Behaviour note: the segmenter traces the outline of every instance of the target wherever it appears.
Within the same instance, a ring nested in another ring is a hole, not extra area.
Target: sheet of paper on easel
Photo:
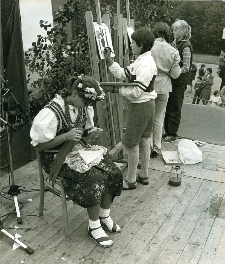
[[[134,31],[135,30],[131,27],[127,27],[127,33],[130,41],[131,43],[131,36]]]
[[[99,23],[93,22],[94,26],[95,36],[96,38],[97,46],[99,53],[101,59],[104,59],[104,50],[106,47],[110,47],[111,51],[112,51],[111,56],[111,57],[115,57],[114,50],[113,48],[111,36],[108,28],[106,24],[102,23],[101,25],[97,24]]]

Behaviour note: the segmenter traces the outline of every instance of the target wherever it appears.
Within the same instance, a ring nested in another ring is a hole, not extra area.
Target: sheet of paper
[[[104,151],[101,149],[96,151],[90,150],[80,150],[78,151],[83,160],[88,164],[97,158],[102,157]]]
[[[181,160],[179,159],[178,152],[176,151],[162,151],[163,158],[166,163],[167,164],[172,165],[176,165],[183,164]]]
[[[111,57],[115,57],[114,50],[113,48],[111,36],[108,28],[106,24],[103,23],[100,25],[95,22],[93,22],[97,45],[99,53],[101,59],[104,59],[104,50],[106,47],[110,47],[111,51],[112,51],[111,56]]]

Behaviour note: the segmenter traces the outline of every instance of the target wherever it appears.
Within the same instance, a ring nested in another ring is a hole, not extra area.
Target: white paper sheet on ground
[[[162,155],[164,160],[166,163],[167,164],[172,165],[176,165],[183,164],[181,160],[179,159],[178,152],[176,151],[162,151]]]
[[[14,250],[18,248],[19,247],[21,246],[17,243],[15,242],[14,242],[12,250]],[[23,236],[20,236],[20,235],[16,233],[15,235],[15,239],[16,237],[17,239]]]
[[[80,150],[78,151],[83,160],[88,164],[94,160],[98,158],[102,158],[103,156],[104,150],[101,149],[96,151],[90,150]]]

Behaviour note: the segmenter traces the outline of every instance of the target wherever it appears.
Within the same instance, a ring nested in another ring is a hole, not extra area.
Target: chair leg
[[[42,172],[42,166],[41,157],[39,152],[35,152],[37,153],[37,157],[39,170],[40,188],[40,197],[39,212],[39,216],[43,216],[44,202],[45,189],[44,176]]]
[[[40,176],[40,197],[39,212],[39,216],[43,216],[44,202],[45,189],[44,178],[43,173],[41,178]]]
[[[66,195],[63,184],[60,181],[61,195],[62,202],[63,218],[64,226],[65,236],[68,237],[69,237],[69,230],[68,219],[67,208]]]

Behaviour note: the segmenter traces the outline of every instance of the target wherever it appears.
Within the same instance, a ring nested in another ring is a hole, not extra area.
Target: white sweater
[[[125,68],[121,68],[119,64],[115,61],[109,68],[109,69],[113,75],[117,78],[127,78],[131,74],[134,78],[134,83],[138,84],[134,86],[124,87],[119,88],[119,94],[123,95],[133,103],[139,103],[146,102],[157,97],[157,95],[155,91],[150,92],[146,92],[146,88],[147,89],[154,75],[157,75],[157,68],[154,60],[151,54],[151,50],[141,55],[129,66]]]

